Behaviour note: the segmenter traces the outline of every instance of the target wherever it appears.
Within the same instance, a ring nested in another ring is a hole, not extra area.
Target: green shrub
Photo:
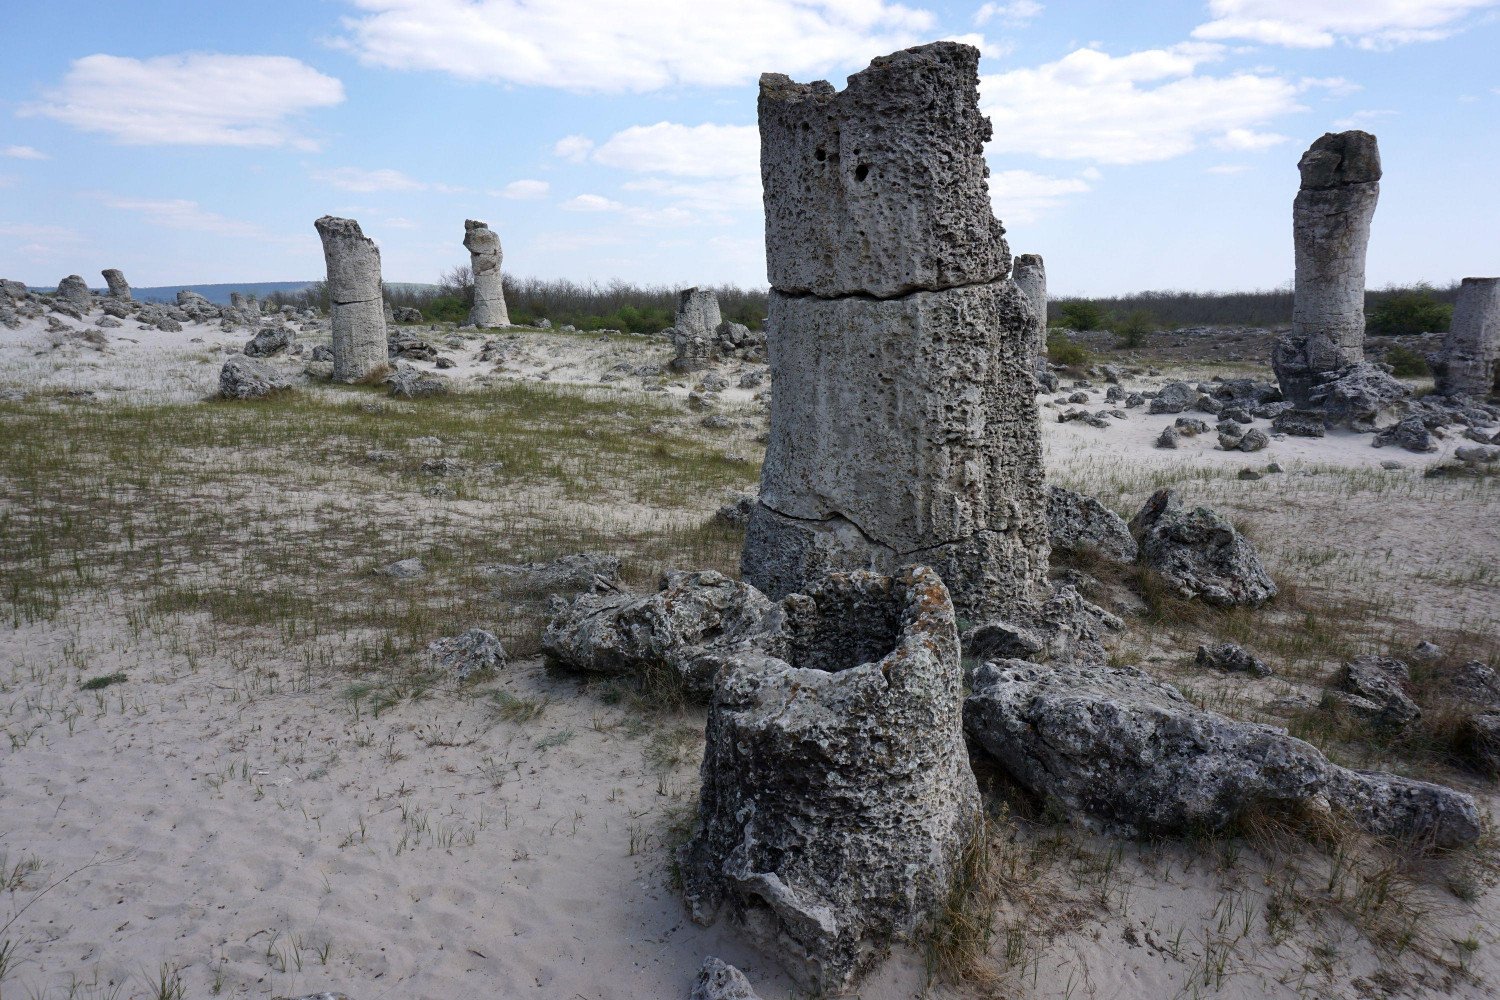
[[[1392,367],[1393,374],[1400,377],[1425,377],[1432,373],[1424,356],[1418,351],[1397,343],[1387,348],[1383,360]]]
[[[467,321],[470,307],[458,296],[441,296],[429,300],[420,306],[424,322],[446,322],[463,323]]]
[[[1417,334],[1431,332],[1446,332],[1452,319],[1453,307],[1436,299],[1429,291],[1419,289],[1395,293],[1381,300],[1371,309],[1367,324],[1368,333],[1384,335]]]
[[[1100,329],[1106,322],[1106,314],[1100,307],[1091,302],[1082,300],[1063,302],[1058,309],[1056,325],[1082,332]]]
[[[1071,367],[1083,367],[1091,362],[1091,354],[1083,345],[1075,343],[1060,333],[1050,333],[1047,340],[1047,355],[1051,362]]]
[[[1154,316],[1149,311],[1137,309],[1131,312],[1122,320],[1113,321],[1112,328],[1118,346],[1122,348],[1138,348],[1145,345],[1150,334],[1156,330],[1158,325]]]

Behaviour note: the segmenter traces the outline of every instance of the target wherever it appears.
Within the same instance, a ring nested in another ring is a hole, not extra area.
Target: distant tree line
[[[637,285],[617,280],[607,283],[581,283],[563,279],[518,278],[507,275],[503,280],[508,311],[513,323],[530,326],[545,318],[556,326],[571,325],[582,330],[615,329],[639,333],[654,333],[673,325],[679,289],[664,285]],[[469,266],[460,266],[446,271],[435,285],[386,285],[385,296],[393,307],[416,307],[427,321],[464,322],[474,301],[473,277]],[[767,306],[767,292],[726,286],[710,286],[717,296],[723,318],[756,329],[763,327]],[[290,304],[300,309],[313,306],[328,310],[326,282],[316,282],[300,292],[274,294],[266,298],[276,305]]]

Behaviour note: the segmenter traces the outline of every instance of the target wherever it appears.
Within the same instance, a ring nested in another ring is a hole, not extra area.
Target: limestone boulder
[[[1138,554],[1138,546],[1124,520],[1093,497],[1050,484],[1047,488],[1049,533],[1052,549],[1081,554],[1094,553],[1122,563],[1134,562]]]
[[[1196,656],[1196,662],[1200,667],[1238,673],[1244,673],[1259,677],[1271,676],[1272,671],[1269,666],[1242,647],[1234,643],[1226,642],[1212,645],[1199,645]]]
[[[1279,590],[1261,562],[1252,543],[1238,533],[1226,519],[1206,507],[1185,508],[1174,490],[1157,490],[1130,523],[1130,531],[1139,544],[1142,559],[1187,598],[1195,598],[1217,606],[1258,605],[1275,596]]]
[[[1372,443],[1374,447],[1396,446],[1415,453],[1425,453],[1437,451],[1438,447],[1433,435],[1419,417],[1413,416],[1404,419],[1382,430],[1375,435]]]
[[[456,679],[462,681],[481,673],[497,671],[507,664],[508,656],[504,646],[494,634],[484,629],[473,628],[457,636],[445,637],[429,643],[427,652],[439,666],[445,669]]]
[[[725,662],[710,705],[697,831],[678,854],[686,899],[693,919],[706,924],[722,914],[781,963],[803,988],[817,993],[842,993],[896,941],[917,941],[947,895],[958,859],[975,828],[981,806],[962,737],[962,681],[954,609],[938,576],[923,567],[908,567],[893,577],[864,572],[832,575],[817,587],[786,600],[788,640],[786,657],[746,653]]]
[[[705,959],[688,1000],[760,1000],[759,995],[754,991],[746,977],[736,968],[715,957]]]
[[[582,552],[562,556],[549,562],[533,562],[514,564],[497,564],[480,567],[480,572],[494,581],[503,593],[526,594],[539,594],[619,591],[621,562],[617,556],[598,552]]]
[[[267,327],[260,330],[244,347],[244,354],[251,357],[269,357],[288,352],[296,343],[296,335],[291,329],[284,327]]]
[[[290,383],[268,364],[237,354],[227,359],[221,369],[219,381],[219,393],[222,398],[242,400],[263,398],[290,387]]]
[[[1380,772],[1357,771],[1331,765],[1327,791],[1330,805],[1369,832],[1442,849],[1456,848],[1475,842],[1484,829],[1473,797],[1448,787]]]

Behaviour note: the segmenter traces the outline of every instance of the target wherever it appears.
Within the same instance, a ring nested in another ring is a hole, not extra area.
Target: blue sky
[[[1014,251],[1043,253],[1054,294],[1103,294],[1146,289],[1232,289],[1282,286],[1292,276],[1290,213],[1300,152],[1322,132],[1360,126],[1378,134],[1386,172],[1368,260],[1370,285],[1500,274],[1500,0],[1202,0],[1195,2],[888,3],[883,0],[650,0],[270,0],[266,2],[13,0],[6,5],[7,58],[0,60],[0,275],[39,285],[117,265],[137,285],[318,278],[323,267],[312,220],[325,213],[355,217],[381,246],[387,281],[429,281],[461,262],[464,218],[484,218],[501,234],[509,273],[574,280],[765,284],[755,124],[756,77],[764,70],[841,83],[876,55],[937,38],[963,38],[983,49],[981,101],[994,120],[992,196]]]

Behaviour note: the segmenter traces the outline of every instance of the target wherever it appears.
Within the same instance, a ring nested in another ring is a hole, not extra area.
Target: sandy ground
[[[340,677],[269,633],[215,626],[207,614],[181,613],[168,628],[141,625],[126,601],[106,595],[80,600],[54,620],[0,630],[0,939],[13,947],[0,997],[158,997],[161,976],[180,977],[184,996],[273,997],[337,988],[357,1000],[400,997],[683,997],[703,957],[715,954],[741,967],[766,998],[796,995],[773,961],[740,943],[730,928],[692,925],[670,883],[669,831],[694,801],[702,709],[641,725],[637,712],[526,660],[479,689],[449,686],[375,714]],[[1311,917],[1280,941],[1262,931],[1274,883],[1264,861],[1227,862],[1183,844],[1135,844],[1077,835],[1066,849],[1028,859],[1048,899],[1006,991],[1037,997],[1091,997],[1493,995],[1500,977],[1500,891],[1487,883],[1471,903],[1425,888],[1413,900],[1437,941],[1473,940],[1460,972],[1435,973],[1414,962],[1398,982],[1379,971],[1382,949],[1337,920]],[[1043,408],[1049,474],[1128,510],[1163,475],[1249,524],[1276,572],[1303,570],[1335,589],[1352,576],[1379,578],[1405,590],[1413,617],[1427,625],[1494,632],[1500,609],[1493,586],[1460,584],[1438,569],[1500,559],[1500,520],[1492,491],[1465,510],[1425,485],[1420,472],[1459,444],[1427,457],[1370,447],[1367,435],[1278,440],[1254,456],[1216,451],[1209,435],[1167,452],[1151,445],[1170,417],[1136,411],[1107,430],[1055,422],[1055,409]],[[193,324],[176,334],[132,330],[129,322],[99,351],[35,325],[0,333],[0,389],[92,394],[101,401],[191,402],[213,391],[222,357],[250,334]],[[481,336],[444,349],[459,365],[445,374],[476,387],[500,377],[599,385],[613,366],[665,362],[668,348],[641,338],[523,334],[499,370],[478,360]],[[857,995],[873,1000],[952,994],[929,983],[919,954],[900,953],[870,976]],[[537,720],[506,721],[486,707],[491,688],[547,705]],[[130,681],[97,692],[79,691],[79,680],[121,670]],[[1275,461],[1286,470],[1246,484],[1233,472]],[[1310,545],[1340,550],[1341,558],[1299,562]],[[1346,491],[1351,476],[1379,477],[1380,491]],[[1407,571],[1412,560],[1434,568],[1425,578]],[[1493,785],[1474,788],[1493,810]],[[609,385],[639,392],[635,376]]]

